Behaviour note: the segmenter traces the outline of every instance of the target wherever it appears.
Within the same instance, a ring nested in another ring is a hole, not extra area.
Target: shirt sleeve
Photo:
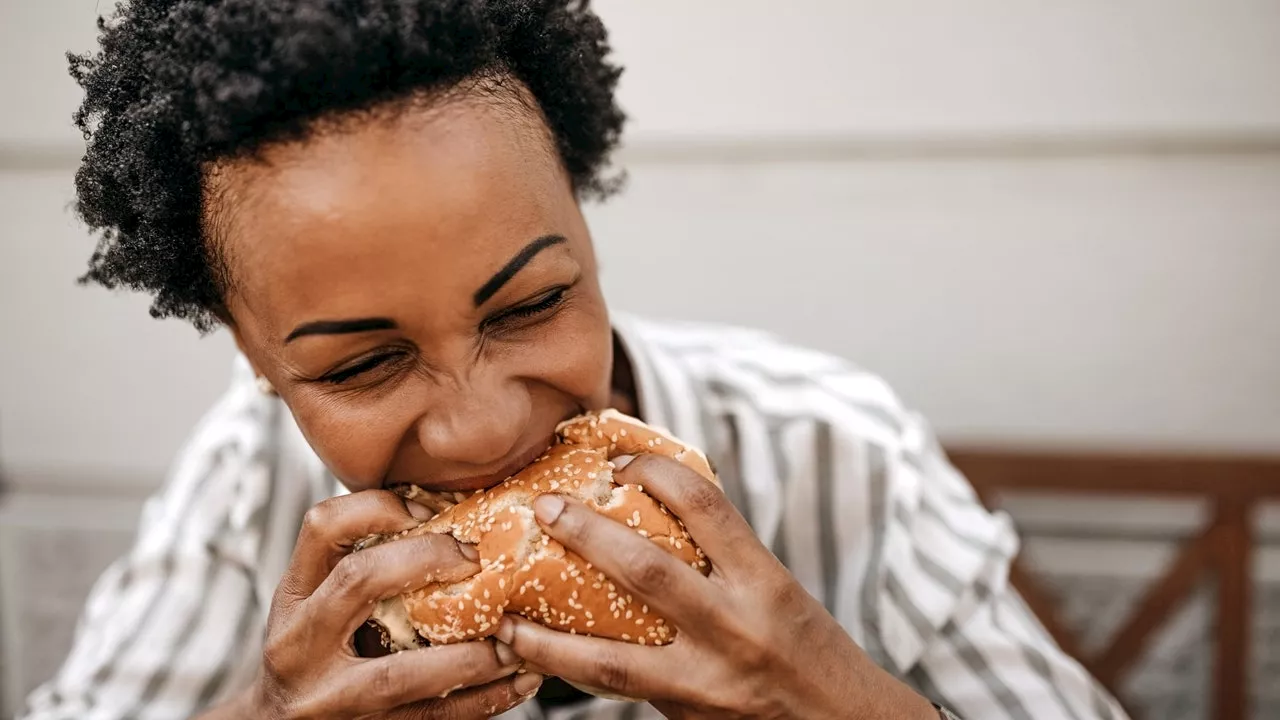
[[[136,540],[129,553],[109,567],[93,587],[78,622],[73,647],[57,674],[30,695],[23,719],[37,720],[187,717],[230,692],[243,680],[245,658],[257,656],[251,649],[260,642],[265,602],[255,589],[255,568],[271,503],[272,431],[275,401],[256,392],[244,368],[237,367],[236,380],[191,436],[161,489],[145,504]]]
[[[852,440],[867,459],[873,549],[859,605],[870,651],[924,694],[963,718],[1049,720],[1116,719],[1126,717],[1119,705],[1079,664],[1061,651],[1008,582],[1009,566],[1019,547],[1015,531],[1005,514],[987,512],[968,481],[948,461],[923,420],[903,412],[897,443],[879,445]]]

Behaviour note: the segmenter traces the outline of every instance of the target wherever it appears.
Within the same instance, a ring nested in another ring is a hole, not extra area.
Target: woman
[[[134,0],[104,24],[100,52],[71,64],[87,95],[77,118],[89,144],[77,181],[80,215],[103,236],[87,280],[151,292],[155,314],[231,331],[243,355],[232,387],[195,433],[164,490],[148,505],[135,549],[102,577],[88,602],[75,648],[58,676],[32,696],[28,717],[342,717],[447,718],[568,716],[936,718],[950,711],[975,718],[1109,718],[1123,715],[1079,666],[1059,652],[1005,581],[1016,541],[1006,519],[985,512],[916,416],[905,411],[880,381],[840,361],[743,330],[658,323],[608,313],[579,199],[606,195],[615,186],[602,170],[622,128],[604,30],[583,4],[566,0]],[[712,559],[714,574],[704,579],[621,526],[555,496],[538,500],[539,523],[674,621],[682,633],[670,647],[643,647],[559,633],[510,617],[493,639],[374,658],[358,658],[349,639],[375,602],[433,574],[474,572],[474,554],[444,537],[395,542],[351,555],[357,537],[411,527],[423,512],[384,489],[398,482],[454,491],[491,486],[541,453],[558,421],[604,406],[636,414],[707,450],[727,490],[714,493],[678,465],[642,456],[621,472],[670,505]],[[648,706],[570,697],[543,675],[650,701]]]

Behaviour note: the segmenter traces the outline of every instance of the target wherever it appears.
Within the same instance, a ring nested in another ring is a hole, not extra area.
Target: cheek
[[[338,402],[317,398],[296,398],[291,404],[296,422],[310,445],[327,467],[353,491],[380,487],[387,465],[417,416],[414,408],[394,400],[414,397],[414,393],[395,393],[376,402]]]
[[[522,375],[573,399],[591,409],[600,409],[609,400],[612,363],[612,336],[607,314],[602,303],[594,303],[577,309],[533,348],[517,349],[522,356]]]

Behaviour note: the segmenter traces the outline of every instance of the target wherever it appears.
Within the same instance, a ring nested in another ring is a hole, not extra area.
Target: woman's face
[[[492,485],[534,459],[549,445],[556,423],[581,411],[610,404],[612,337],[588,230],[544,124],[521,105],[492,98],[451,100],[427,109],[410,109],[395,117],[353,120],[303,141],[270,147],[257,159],[222,164],[210,178],[210,221],[232,278],[226,301],[235,339],[258,373],[269,379],[291,410],[308,441],[331,470],[353,491],[410,482],[434,490],[467,490]]]

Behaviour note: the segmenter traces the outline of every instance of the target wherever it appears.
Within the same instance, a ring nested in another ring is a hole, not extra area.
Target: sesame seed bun
[[[557,427],[557,441],[543,456],[498,486],[467,496],[442,496],[412,487],[401,494],[440,513],[413,530],[391,537],[366,539],[364,546],[408,535],[440,532],[477,548],[481,572],[458,583],[428,585],[378,603],[371,619],[379,629],[383,646],[390,651],[478,639],[494,634],[504,613],[513,613],[556,630],[648,645],[664,645],[676,637],[676,628],[575,553],[542,532],[533,515],[532,503],[539,495],[552,493],[574,497],[599,513],[621,523],[704,575],[710,572],[710,562],[692,540],[682,523],[640,486],[616,484],[612,459],[620,455],[661,454],[677,460],[719,487],[706,456],[663,431],[610,409],[573,418]]]

